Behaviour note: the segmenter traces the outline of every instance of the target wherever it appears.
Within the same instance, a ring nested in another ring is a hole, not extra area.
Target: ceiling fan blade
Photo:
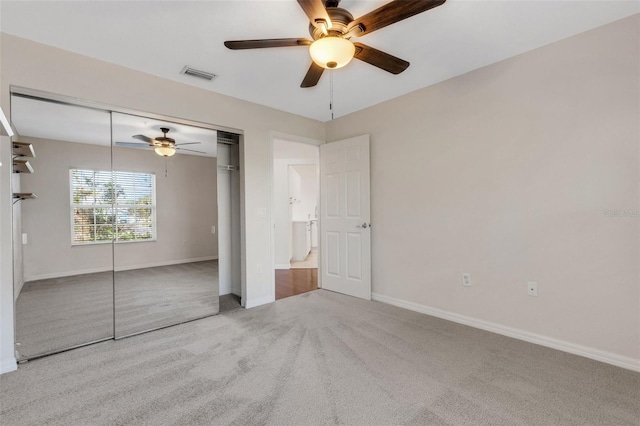
[[[247,40],[225,41],[224,44],[227,48],[234,50],[251,49],[264,48],[283,47],[306,46],[310,45],[313,41],[308,39],[300,38],[281,38],[279,39],[271,39]]]
[[[447,0],[394,0],[355,20],[349,24],[348,31],[360,25],[361,31],[354,33],[354,35],[362,36],[415,15],[444,4]]]
[[[123,142],[115,142],[115,145],[120,147],[137,148],[141,148],[146,149],[151,147],[150,145],[141,143]]]
[[[184,143],[174,144],[175,147],[179,146],[188,145],[197,144],[201,144],[201,142],[191,142],[189,143]]]
[[[318,65],[314,62],[312,62],[310,67],[302,82],[300,87],[305,88],[311,87],[315,86],[318,82],[323,73],[324,68]]]
[[[131,137],[137,139],[138,139],[150,144],[152,143],[153,139],[143,135],[135,135]]]
[[[176,150],[185,151],[187,151],[197,153],[206,154],[206,152],[194,150],[188,149],[177,147],[176,146]]]
[[[304,11],[308,18],[311,24],[317,27],[323,23],[322,21],[326,22],[327,28],[325,29],[331,29],[332,25],[331,20],[327,12],[322,0],[298,0],[298,3]]]
[[[410,63],[401,59],[376,49],[366,45],[357,42],[353,45],[357,48],[354,57],[384,70],[393,74],[398,74],[404,71],[410,64]]]

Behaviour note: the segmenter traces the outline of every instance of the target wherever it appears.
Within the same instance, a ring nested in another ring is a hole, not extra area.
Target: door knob
[[[371,227],[371,224],[369,224],[365,222],[361,225],[357,225],[357,229],[358,228],[366,229]]]

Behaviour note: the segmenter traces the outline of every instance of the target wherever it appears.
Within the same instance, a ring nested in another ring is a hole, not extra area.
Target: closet
[[[240,296],[240,208],[239,145],[241,135],[203,123],[98,107],[92,104],[15,91],[11,99],[11,120],[16,133],[12,139],[15,152],[13,168],[14,297],[16,310],[16,351],[20,362],[100,341],[125,337],[217,314],[219,310],[219,295],[236,291]]]

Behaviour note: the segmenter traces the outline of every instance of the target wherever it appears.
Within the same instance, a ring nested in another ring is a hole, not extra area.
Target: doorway
[[[286,137],[272,137],[272,180],[273,184],[272,199],[272,239],[274,274],[274,296],[276,300],[319,289],[318,271],[319,263],[319,224],[318,219],[320,210],[319,183],[319,142]]]

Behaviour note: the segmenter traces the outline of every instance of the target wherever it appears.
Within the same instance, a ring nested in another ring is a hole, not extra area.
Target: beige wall
[[[156,199],[157,241],[145,243],[132,243],[116,244],[114,248],[114,262],[116,270],[175,263],[185,261],[194,261],[214,258],[218,257],[217,234],[211,234],[211,226],[217,226],[218,217],[217,196],[217,158],[180,154],[176,155],[166,160],[150,151],[137,149],[115,148],[113,162],[114,170],[141,172],[150,172],[156,174]]]
[[[640,366],[640,301],[639,252],[640,217],[605,217],[604,210],[615,209],[639,210],[640,81],[640,16],[630,17],[327,123],[327,140],[332,141],[364,133],[371,134],[373,292],[381,295],[609,353]],[[538,281],[539,297],[526,296],[526,281]],[[463,271],[472,273],[473,286],[467,289],[460,284]]]
[[[270,135],[274,132],[321,140],[325,140],[325,124],[320,122],[175,82],[5,34],[0,34],[0,95],[2,109],[9,115],[9,86],[15,85],[143,111],[215,124],[243,130],[244,134],[241,150],[242,190],[244,195],[241,212],[245,220],[243,238],[246,243],[246,252],[242,261],[243,268],[244,302],[250,306],[273,300],[273,286],[268,267],[271,261],[271,252],[269,219],[270,195]],[[3,236],[11,235],[10,177],[7,168],[3,166],[0,170],[0,233],[3,237],[0,248],[0,370],[13,367],[13,292],[11,258],[11,241]],[[0,161],[4,164],[9,158],[9,139],[3,136],[0,140]],[[259,208],[267,208],[267,217],[257,217]]]
[[[57,276],[65,276],[113,269],[114,265],[116,270],[154,266],[190,261],[217,258],[217,240],[210,227],[217,224],[216,180],[217,170],[215,158],[186,155],[177,155],[167,160],[168,173],[165,177],[165,160],[151,151],[121,148],[115,148],[113,155],[113,170],[151,173],[156,175],[156,198],[157,240],[152,242],[120,243],[114,247],[114,260],[111,244],[71,245],[69,174],[70,168],[81,168],[93,170],[111,170],[111,151],[109,147],[23,137],[21,141],[32,142],[37,156],[30,161],[36,173],[21,176],[25,191],[34,192],[39,198],[22,202],[22,231],[28,235],[28,244],[23,246],[24,260],[24,275],[26,281]]]

